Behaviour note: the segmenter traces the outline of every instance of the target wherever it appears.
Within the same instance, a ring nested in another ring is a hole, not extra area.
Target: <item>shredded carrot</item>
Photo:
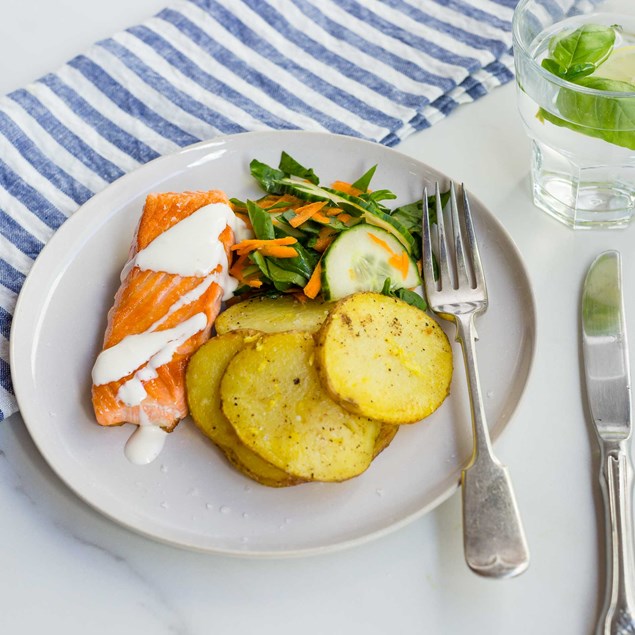
[[[380,246],[392,255],[395,255],[395,253],[388,244],[387,242],[368,231],[368,235],[371,240]]]
[[[265,248],[270,248],[274,246],[287,246],[296,243],[297,239],[288,235],[287,237],[267,240],[255,239],[246,239],[238,243],[234,244],[231,248],[232,251],[236,251],[239,256],[247,254],[255,250],[261,251]]]
[[[326,249],[332,242],[336,234],[335,230],[329,227],[322,227],[319,232],[317,239],[313,247],[314,250],[320,252],[324,252]]]
[[[335,181],[331,186],[332,189],[335,189],[350,195],[354,196],[358,196],[364,192],[359,189],[354,187],[349,183],[341,181]]]
[[[321,259],[317,264],[307,284],[304,288],[304,294],[311,299],[315,299],[320,291],[321,287]]]
[[[322,223],[327,224],[330,222],[328,217],[318,211],[312,215],[312,219],[318,222]]]
[[[329,216],[335,216],[339,214],[343,211],[341,208],[335,207],[331,207],[326,210],[326,215]]]
[[[346,213],[342,213],[338,216],[338,220],[342,222],[347,224],[348,222],[352,220],[353,217],[350,214]]]
[[[293,247],[274,245],[266,245],[258,249],[263,256],[267,256],[279,258],[292,258],[297,257],[298,253]]]
[[[319,202],[310,203],[298,208],[295,210],[296,216],[292,218],[289,222],[290,225],[295,228],[308,220],[322,209],[326,205],[326,201],[317,201]]]
[[[400,272],[404,280],[407,278],[409,262],[406,252],[401,252],[401,254],[394,254],[390,257],[388,261],[390,265],[391,265]]]
[[[268,195],[257,204],[263,209],[269,209],[281,203],[287,203],[287,207],[277,207],[274,211],[278,212],[295,207],[302,203],[302,201],[296,197],[288,194],[282,195]]]
[[[242,281],[243,277],[243,272],[247,262],[247,255],[240,255],[236,260],[232,266],[229,270],[229,274],[240,281]]]
[[[230,275],[237,279],[240,283],[248,285],[248,286],[257,288],[262,286],[262,281],[257,277],[244,277],[244,270],[249,263],[247,254],[238,257],[232,266],[229,270]]]

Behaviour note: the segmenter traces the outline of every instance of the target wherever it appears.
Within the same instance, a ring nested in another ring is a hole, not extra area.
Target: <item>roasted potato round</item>
[[[244,445],[223,413],[220,406],[220,385],[221,379],[230,360],[242,349],[246,342],[252,342],[260,336],[256,332],[244,331],[235,331],[219,337],[212,338],[197,351],[190,359],[186,373],[186,384],[188,403],[191,415],[197,427],[221,449],[227,458],[238,470],[259,483],[274,487],[282,487],[299,483],[300,479],[293,477],[263,459]]]
[[[373,459],[388,447],[396,435],[399,429],[399,425],[387,424],[382,424],[375,443],[374,454]]]
[[[316,300],[312,301],[301,302],[290,296],[284,296],[276,298],[260,297],[248,299],[233,305],[220,314],[215,321],[216,332],[220,334],[239,329],[252,329],[269,333],[293,330],[300,330],[314,332],[318,330],[326,318],[334,303],[328,303]]]
[[[317,335],[316,361],[319,374],[323,384],[332,398],[350,412],[392,424],[414,423],[431,414],[448,395],[452,376],[452,352],[447,337],[435,320],[419,309],[411,306],[400,300],[376,293],[359,293],[342,299],[332,311]]]
[[[347,412],[331,399],[322,388],[313,362],[315,350],[313,337],[309,333],[297,331],[265,335],[236,354],[229,363],[221,382],[220,392],[222,409],[243,443],[267,461],[287,473],[303,479],[325,481],[341,481],[360,474],[369,466],[375,452],[375,443],[381,426],[379,422]]]

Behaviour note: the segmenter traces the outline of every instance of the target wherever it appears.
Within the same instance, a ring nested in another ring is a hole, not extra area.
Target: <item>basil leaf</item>
[[[562,77],[568,81],[575,82],[579,79],[587,76],[593,73],[597,69],[597,65],[590,63],[586,63],[582,64],[577,64],[569,68]]]
[[[285,173],[285,175],[296,176],[308,180],[317,186],[319,183],[319,179],[311,168],[306,168],[299,163],[283,150],[279,165],[279,170]]]
[[[589,75],[595,71],[597,67],[596,65],[591,63],[577,64],[567,69],[564,68],[558,64],[554,59],[546,58],[541,62],[541,66],[551,73],[568,81],[574,82],[579,78]]]
[[[567,70],[561,66],[554,60],[550,58],[546,58],[542,60],[541,65],[544,68],[550,73],[559,77],[562,77],[566,74]]]
[[[635,97],[602,97],[564,88],[559,91],[556,101],[557,108],[562,117],[557,116],[541,108],[538,114],[538,118],[583,134],[601,139],[613,144],[635,150]],[[635,92],[635,85],[629,83],[597,77],[585,77],[577,81],[579,85],[601,91],[624,92]]]
[[[558,64],[567,71],[574,66],[589,63],[597,66],[607,59],[613,48],[615,41],[615,31],[614,27],[592,24],[586,24],[572,32],[565,32],[552,38],[549,47],[550,57]]]
[[[255,202],[248,200],[247,203],[247,209],[250,221],[252,225],[254,233],[257,239],[264,240],[270,240],[276,237],[271,217],[267,211],[258,206]]]
[[[284,194],[283,188],[278,181],[286,176],[284,172],[273,168],[255,159],[250,162],[250,170],[251,174],[265,191],[274,194]]]
[[[363,175],[352,184],[352,188],[353,187],[363,192],[367,192],[371,180],[376,170],[377,165],[372,167]]]

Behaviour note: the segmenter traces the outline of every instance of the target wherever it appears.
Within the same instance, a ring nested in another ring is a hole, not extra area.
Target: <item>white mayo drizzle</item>
[[[126,336],[117,344],[101,352],[97,359],[92,372],[92,378],[95,385],[110,383],[128,375],[145,363],[155,358],[157,362],[154,368],[168,362],[180,344],[193,335],[207,327],[207,317],[204,312],[200,312],[173,328],[152,332],[147,331],[142,333]]]
[[[127,459],[132,463],[136,465],[146,465],[152,462],[160,453],[164,445],[167,434],[163,429],[149,422],[145,413],[141,409],[141,417],[140,424],[127,441],[124,449],[124,453]]]
[[[223,291],[223,301],[231,298],[239,282],[228,274],[228,262],[224,247],[219,238],[226,226],[230,226],[237,242],[252,235],[244,222],[236,216],[227,204],[214,203],[203,207],[162,233],[126,263],[121,273],[122,282],[135,266],[143,270],[160,271],[176,275],[200,277],[202,282],[177,300],[163,317],[156,321],[143,333],[127,336],[114,346],[102,352],[98,357],[92,371],[93,384],[98,385],[118,380],[139,369],[118,391],[117,398],[129,407],[140,406],[140,424],[126,444],[124,452],[127,458],[134,464],[148,464],[161,452],[167,432],[149,420],[143,408],[143,402],[147,396],[144,383],[156,377],[158,368],[170,361],[180,346],[189,338],[207,326],[207,316],[202,311],[172,328],[159,331],[155,330],[175,312],[200,298],[213,283],[217,282]]]

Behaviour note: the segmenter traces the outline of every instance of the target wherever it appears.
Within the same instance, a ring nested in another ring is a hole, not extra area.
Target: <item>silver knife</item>
[[[604,501],[607,531],[606,550],[606,592],[604,604],[595,635],[620,635],[635,634],[635,604],[633,596],[634,575],[632,514],[633,468],[630,456],[631,416],[630,388],[631,384],[626,331],[623,307],[620,254],[616,251],[608,251],[599,255],[590,267],[585,280],[582,298],[582,342],[588,402],[601,450],[600,483]]]

